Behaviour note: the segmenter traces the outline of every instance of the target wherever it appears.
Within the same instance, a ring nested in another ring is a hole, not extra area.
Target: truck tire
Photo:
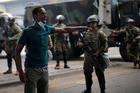
[[[122,42],[119,48],[119,51],[123,59],[123,60],[128,62],[131,61],[131,60],[128,55],[127,52],[126,47],[127,43],[123,42],[123,44]]]

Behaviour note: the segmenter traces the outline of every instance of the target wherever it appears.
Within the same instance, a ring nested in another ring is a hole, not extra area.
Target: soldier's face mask
[[[9,24],[10,28],[13,24]]]
[[[12,26],[14,23],[15,22],[9,21],[9,26]]]

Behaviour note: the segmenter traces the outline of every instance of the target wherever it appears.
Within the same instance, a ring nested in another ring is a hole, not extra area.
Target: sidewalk
[[[55,65],[56,64],[49,64],[48,67],[49,77],[50,79],[59,78],[59,76],[61,76],[65,74],[66,75],[74,73],[81,72],[83,71],[83,60],[79,60],[75,61],[71,61],[69,62],[69,66],[72,68],[68,69],[64,69],[63,66],[63,62],[61,62],[61,68],[58,70],[54,69]],[[0,87],[14,84],[18,84],[21,83],[17,74],[16,76],[14,71],[12,74],[8,74],[4,75],[5,74],[0,74]],[[110,66],[108,67],[111,67],[115,65],[117,63],[115,62],[110,62]]]
[[[76,71],[76,72],[81,71],[82,71],[83,61],[83,60],[78,61],[80,60],[76,61],[71,61],[69,62],[69,66],[72,68],[68,69],[64,69],[63,67],[63,63],[62,61],[60,66],[62,67],[58,70],[54,69],[55,65],[54,63],[55,63],[54,61],[52,65],[50,60],[48,67],[49,77],[52,78],[57,77],[64,74],[68,74],[72,73]],[[20,81],[18,75],[15,75],[15,71],[11,74],[2,74],[1,72],[0,77],[0,88],[2,86],[6,86],[7,85],[20,83]]]
[[[59,78],[59,76],[66,74],[66,75],[69,74],[78,72],[82,72],[83,70],[83,59],[79,59],[81,60],[72,60],[68,62],[70,63],[68,63],[71,68],[69,69],[64,69],[63,66],[63,62],[59,62],[61,63],[61,69],[58,70],[54,69],[54,68],[56,64],[57,63],[53,60],[49,61],[48,66],[49,77],[50,79],[55,78]],[[0,87],[2,86],[6,86],[8,85],[21,83],[18,76],[16,74],[15,76],[15,71],[11,74],[3,75],[5,74],[0,73]],[[109,53],[111,59],[112,58],[120,58],[120,56],[117,56],[110,54]],[[110,66],[108,67],[111,67],[115,65],[117,63],[115,62],[110,62]],[[112,52],[112,49],[111,50]],[[23,54],[24,56],[24,53]]]

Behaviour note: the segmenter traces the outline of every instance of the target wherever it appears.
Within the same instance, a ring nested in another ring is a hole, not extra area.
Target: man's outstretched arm
[[[55,27],[55,33],[65,33],[72,32],[80,30],[86,31],[88,28],[87,26],[74,26],[76,27],[71,27],[59,28]]]

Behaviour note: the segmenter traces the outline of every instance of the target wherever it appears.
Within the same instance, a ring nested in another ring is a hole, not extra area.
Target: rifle
[[[91,57],[94,61],[95,59],[95,66],[101,69],[101,70],[105,70],[103,69],[107,68],[108,64],[109,66],[109,58],[107,58],[108,56],[104,54],[100,54],[97,56],[93,55],[93,53],[97,52],[91,47],[89,43],[84,41],[83,36],[84,38],[83,33],[80,32],[79,34],[79,38],[80,38],[82,43],[84,44],[84,48],[83,49],[90,54]],[[108,61],[108,62],[104,62],[107,61]]]
[[[128,41],[126,42],[132,43],[137,40],[135,40],[136,35],[135,31],[136,32],[134,29],[126,28],[127,33],[129,34],[128,39]]]
[[[79,37],[81,41],[84,45],[84,47],[83,47],[85,51],[87,51],[89,54],[94,56],[93,53],[95,53],[95,49],[94,51],[93,49],[88,42],[85,42],[83,38],[83,33],[80,32],[79,35]]]

